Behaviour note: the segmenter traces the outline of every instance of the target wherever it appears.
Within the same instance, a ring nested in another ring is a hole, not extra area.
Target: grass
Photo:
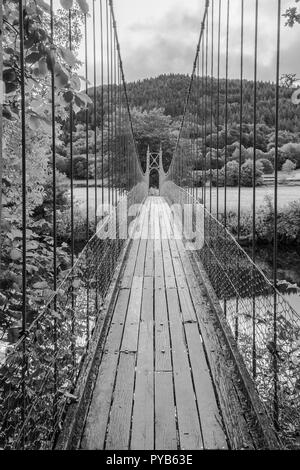
[[[278,200],[279,208],[281,208],[289,203],[300,199],[300,186],[279,185],[278,190]],[[271,186],[262,186],[256,188],[256,207],[262,206],[265,202],[265,197],[268,195],[273,201],[274,197],[274,188]],[[252,210],[252,205],[253,189],[251,188],[241,187],[241,210],[245,212],[251,210]],[[237,211],[238,207],[238,187],[229,187],[227,190],[227,209],[233,211]],[[86,213],[86,187],[74,187],[74,196],[83,214]],[[95,211],[95,187],[89,187],[89,211],[92,216]],[[219,209],[221,213],[224,209],[224,188],[219,188]],[[213,210],[216,210],[217,193],[217,188],[212,188],[212,206]],[[101,205],[102,201],[102,188],[97,186],[97,206]],[[108,205],[109,193],[108,188],[103,188],[104,203]],[[210,188],[206,186],[206,194],[207,204],[209,208]],[[202,188],[195,188],[198,193],[198,197],[202,198]],[[119,197],[118,191],[116,196]]]
[[[101,204],[109,204],[109,192],[108,188],[103,188],[103,193],[101,187],[97,187],[96,197],[95,196],[95,187],[90,186],[89,191],[89,212],[90,216],[94,216],[96,199],[97,196],[97,203],[98,209]],[[74,198],[83,214],[86,214],[86,187],[74,187]],[[110,201],[112,202],[113,197],[119,199],[119,190],[114,191],[114,195],[110,191]],[[103,196],[103,201],[101,200]]]
[[[278,190],[278,202],[279,208],[281,208],[293,201],[300,200],[300,186],[279,185]],[[253,206],[253,188],[241,187],[241,210],[245,212],[251,210]],[[265,202],[265,197],[268,196],[274,201],[274,188],[271,186],[262,186],[256,188],[256,207],[262,206]],[[237,211],[238,207],[238,187],[229,187],[227,190],[227,209],[233,211]],[[219,208],[220,212],[224,211],[224,188],[219,188],[218,192],[219,194]],[[212,188],[212,206],[213,210],[216,210],[217,200],[217,188]],[[206,186],[206,195],[207,205],[209,208],[210,192],[210,188]],[[202,188],[196,188],[198,192],[198,196],[202,198]]]

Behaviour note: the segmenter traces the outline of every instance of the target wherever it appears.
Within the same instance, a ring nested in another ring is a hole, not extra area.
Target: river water
[[[278,279],[287,281],[292,284],[296,284],[300,289],[300,248],[298,252],[295,248],[281,247],[278,252]],[[267,246],[261,246],[257,249],[256,256],[256,263],[270,280],[272,280],[273,254],[273,250],[272,246],[265,245]],[[291,293],[282,292],[284,297],[296,311],[300,316],[300,294],[296,292],[289,292]],[[246,250],[250,256],[251,256],[249,250]]]

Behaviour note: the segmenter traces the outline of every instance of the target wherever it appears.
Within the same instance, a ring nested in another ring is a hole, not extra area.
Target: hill
[[[164,113],[175,119],[182,116],[190,80],[190,75],[170,74],[128,83],[128,94],[131,107],[139,107],[148,111],[154,108],[164,108]],[[275,126],[275,84],[268,82],[257,82],[257,116],[259,124],[264,124],[271,128]],[[280,130],[295,132],[300,132],[300,107],[291,103],[291,89],[282,87],[280,93]],[[228,84],[229,122],[233,124],[239,123],[240,107],[240,80],[229,79]],[[253,81],[243,80],[243,122],[250,125],[253,121],[254,112],[253,105],[254,85]],[[212,85],[210,77],[207,81],[207,94],[205,80],[199,79],[200,104],[202,104],[201,94],[208,96],[208,113],[210,117],[210,104],[211,89],[213,85],[213,109],[214,119],[216,123],[218,98],[218,82],[215,78]],[[220,110],[220,124],[224,119],[225,89],[226,83],[225,79],[221,79],[219,96]],[[191,103],[197,106],[197,96],[191,96]]]

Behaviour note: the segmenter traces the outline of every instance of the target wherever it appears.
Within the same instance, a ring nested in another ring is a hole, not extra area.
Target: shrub
[[[285,154],[286,158],[296,163],[296,168],[300,168],[300,143],[287,143],[281,147],[281,151]]]
[[[206,184],[207,180],[207,175],[204,173],[206,172],[198,171],[196,172],[195,173],[195,186],[197,187],[201,187]]]
[[[218,187],[223,187],[224,185],[225,178],[224,177],[225,172],[223,167],[218,173],[217,170],[213,170],[212,173],[212,185],[216,187],[218,184]]]
[[[239,166],[238,162],[234,161],[232,161],[227,163],[226,168],[226,176],[227,186],[236,186],[238,185],[239,175]],[[222,168],[222,174],[224,171],[224,181],[225,179],[225,168]]]
[[[286,173],[290,173],[296,169],[296,163],[295,163],[290,160],[286,160],[286,161],[282,166],[282,171]]]
[[[271,162],[267,159],[265,158],[263,158],[258,160],[258,161],[262,166],[262,170],[264,174],[273,174],[274,172],[274,168]]]
[[[284,245],[295,244],[300,244],[300,201],[293,201],[278,211],[278,242]],[[274,208],[272,199],[270,197],[266,196],[264,204],[258,208],[256,216],[256,235],[258,243],[272,243],[274,236]],[[251,241],[252,229],[252,213],[249,211],[241,214],[241,236],[246,237]],[[230,214],[227,220],[228,226],[231,231],[234,235],[237,235],[237,214]]]
[[[242,186],[251,187],[253,186],[253,162],[252,160],[248,160],[242,165],[241,170],[241,184]],[[263,173],[262,169],[262,165],[260,165],[257,161],[255,180],[257,186],[262,185],[263,182],[262,177]]]
[[[288,158],[288,155],[279,148],[278,151],[278,164],[280,168],[285,162]],[[272,148],[265,156],[273,165],[274,167],[275,157],[275,148]]]
[[[56,166],[57,170],[58,170],[62,173],[67,174],[69,166],[69,160],[61,155],[57,155],[56,158]]]
[[[248,150],[243,146],[242,145],[241,152],[241,160],[243,164],[248,158],[249,160],[250,156]],[[234,160],[238,162],[240,158],[240,150],[239,146],[237,147],[236,147],[231,157],[231,160]]]
[[[73,158],[73,175],[74,179],[86,179],[86,170],[87,160],[86,155],[74,155]],[[95,166],[94,159],[95,161],[95,156],[91,154],[89,156],[89,178],[93,178],[95,170],[94,171]],[[71,165],[70,158],[66,158],[65,161],[65,170],[64,172],[70,179],[71,175]],[[98,164],[98,169],[99,167],[99,162]]]

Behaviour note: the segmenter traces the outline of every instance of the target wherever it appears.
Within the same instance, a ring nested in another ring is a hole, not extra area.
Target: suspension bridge
[[[85,13],[85,66],[86,78],[90,64],[94,69],[94,81],[91,93],[87,85],[95,120],[91,123],[86,110],[86,159],[95,166],[95,194],[89,184],[87,169],[86,194],[86,245],[78,255],[75,253],[74,201],[73,177],[71,173],[71,267],[63,279],[58,277],[58,249],[55,197],[53,198],[53,294],[28,323],[27,217],[26,211],[26,123],[30,106],[25,98],[28,73],[25,73],[26,31],[22,20],[26,6],[19,1],[20,20],[17,26],[20,40],[20,131],[22,135],[22,193],[23,210],[20,224],[22,233],[22,326],[17,342],[8,351],[0,366],[0,447],[5,449],[280,449],[297,448],[300,433],[299,357],[300,318],[277,290],[277,221],[278,145],[275,145],[274,278],[272,283],[239,245],[240,231],[237,239],[227,230],[226,175],[224,214],[212,207],[212,182],[196,193],[190,161],[205,156],[205,171],[211,171],[212,141],[207,149],[208,126],[212,127],[213,108],[221,120],[220,108],[225,109],[225,159],[227,158],[228,86],[224,102],[220,99],[220,55],[224,52],[226,58],[226,84],[228,83],[230,1],[206,1],[181,129],[169,169],[163,168],[163,149],[148,149],[145,168],[142,167],[134,138],[131,116],[112,1],[89,2],[94,47],[92,52],[88,48],[88,13]],[[52,144],[53,194],[56,194],[56,86],[55,68],[50,75],[50,111],[52,123]],[[274,85],[275,139],[278,144],[281,2],[273,0],[279,10],[272,14],[277,25],[277,77]],[[99,123],[102,145],[94,144],[94,160],[88,149],[89,131],[106,105],[107,112]],[[240,134],[243,124],[243,26],[245,22],[244,1],[241,1],[241,102],[240,102]],[[73,157],[73,100],[69,104],[69,151]],[[158,172],[158,195],[151,196],[151,173]],[[228,35],[222,52],[220,32],[225,7],[225,29]],[[104,152],[108,160],[108,171],[98,179],[97,166],[104,162]],[[54,13],[52,0],[47,13],[53,37]],[[95,197],[95,214],[91,221],[90,200]],[[72,15],[69,16],[70,50],[72,51]],[[217,72],[217,88],[207,86]],[[110,208],[99,215],[96,208],[102,204]],[[253,172],[253,200],[255,210],[255,163]],[[256,148],[256,114],[254,117],[254,153]],[[255,214],[253,214],[253,248],[255,248]],[[216,123],[218,146],[221,121]],[[257,67],[257,47],[255,47],[254,69]],[[258,13],[254,43],[257,46]],[[103,191],[100,200],[97,189],[99,183]],[[100,83],[96,69],[100,60]],[[254,77],[254,99],[258,76]],[[94,233],[90,233],[90,223],[94,223]],[[97,99],[97,87],[100,87],[100,101]],[[208,76],[208,63],[211,67],[211,77]],[[259,2],[254,2],[257,14]],[[198,139],[200,129],[204,138]]]

